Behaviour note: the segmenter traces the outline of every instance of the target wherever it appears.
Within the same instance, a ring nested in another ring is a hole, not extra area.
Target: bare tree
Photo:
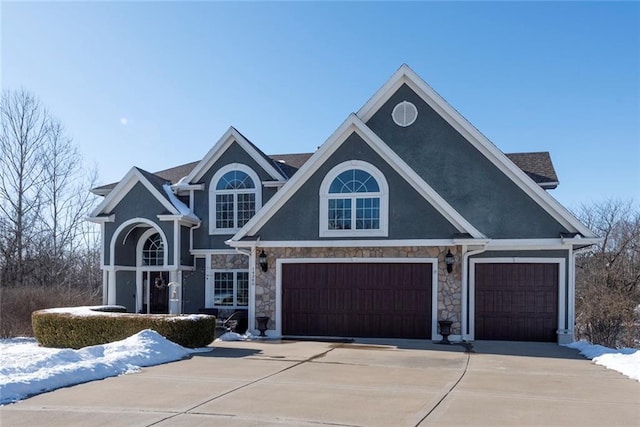
[[[0,103],[0,198],[1,230],[3,234],[1,238],[1,248],[4,261],[2,268],[2,283],[10,281],[18,285],[25,285],[25,259],[35,236],[35,224],[41,203],[42,177],[42,153],[50,127],[49,116],[34,97],[25,91],[4,92]]]
[[[74,305],[98,302],[101,279],[99,269],[99,246],[94,232],[84,220],[96,199],[88,190],[96,183],[96,173],[83,170],[81,157],[59,121],[50,115],[30,93],[22,90],[3,92],[0,108],[0,283],[2,294],[0,299],[1,335],[26,334],[30,329],[30,315],[32,310],[60,305]]]
[[[633,201],[607,200],[597,204],[581,206],[577,213],[578,217],[591,229],[603,238],[602,242],[579,254],[576,259],[576,320],[579,333],[592,342],[612,347],[623,345],[630,346],[640,346],[640,330],[637,317],[637,308],[640,304],[640,211]]]
[[[83,246],[83,225],[91,207],[95,201],[95,197],[88,190],[96,183],[96,172],[85,173],[82,167],[82,158],[70,139],[65,135],[62,125],[55,120],[51,120],[42,158],[43,180],[41,196],[43,207],[40,211],[41,239],[42,252],[40,258],[45,264],[43,271],[50,282],[60,287],[70,287],[74,282],[70,269],[74,267],[69,260],[88,248]]]

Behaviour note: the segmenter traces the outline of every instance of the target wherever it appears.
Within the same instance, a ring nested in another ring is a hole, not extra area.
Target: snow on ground
[[[260,338],[253,335],[248,331],[244,334],[240,334],[235,332],[228,331],[223,334],[214,341],[248,341]]]
[[[609,369],[615,370],[630,378],[640,381],[640,350],[626,348],[614,350],[600,345],[594,345],[584,340],[565,345],[567,347],[579,350],[581,354],[595,363],[603,366]]]
[[[40,347],[34,338],[17,338],[0,340],[0,405],[10,403],[30,396],[59,388],[104,378],[139,371],[141,367],[151,366],[183,359],[196,352],[212,351],[212,348],[188,349],[168,340],[154,331],[147,329],[123,340],[103,345],[90,346],[77,350]]]
[[[17,338],[0,340],[0,405],[9,403],[54,389],[104,378],[139,371],[141,367],[156,365],[182,359],[195,352],[211,351],[211,348],[195,349],[188,349],[171,342],[152,330],[144,330],[124,340],[102,345],[88,347],[78,350],[40,347],[33,338]],[[640,381],[640,351],[633,349],[615,350],[581,341],[565,346],[579,350],[581,354],[598,364],[617,371],[633,379]],[[228,331],[217,339],[221,341],[251,340],[258,338],[250,334],[242,335]]]

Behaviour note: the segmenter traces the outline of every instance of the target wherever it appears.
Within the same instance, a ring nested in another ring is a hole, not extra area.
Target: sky
[[[569,209],[611,198],[640,200],[640,2],[150,2],[1,2],[1,82],[3,90],[23,88],[35,94],[46,108],[61,121],[84,157],[86,167],[97,167],[100,185],[120,180],[133,165],[152,172],[201,159],[231,125],[268,154],[312,152],[353,112],[357,112],[403,63],[407,64],[503,152],[550,151],[561,185],[550,193]]]

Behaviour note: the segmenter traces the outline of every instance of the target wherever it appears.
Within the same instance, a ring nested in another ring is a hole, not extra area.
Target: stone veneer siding
[[[249,269],[248,260],[248,256],[237,253],[232,254],[211,254],[211,269]]]
[[[339,247],[322,248],[312,247],[264,248],[270,270],[263,272],[257,264],[255,270],[255,300],[256,316],[270,316],[269,329],[275,329],[276,299],[276,259],[307,258],[325,259],[328,263],[333,258],[438,258],[438,320],[453,320],[452,334],[461,334],[461,274],[459,249],[455,247],[423,247],[409,246],[407,247],[367,247],[359,248],[347,247],[343,248]],[[448,250],[457,258],[452,273],[447,273],[444,258]],[[256,253],[260,253],[261,248],[257,248]]]

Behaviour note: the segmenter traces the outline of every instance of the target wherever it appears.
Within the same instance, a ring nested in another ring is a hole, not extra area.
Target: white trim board
[[[438,336],[437,330],[438,290],[438,258],[365,258],[351,257],[349,258],[281,258],[276,260],[276,285],[275,330],[270,332],[270,336],[282,337],[282,264],[289,264],[312,263],[321,264],[348,263],[392,263],[415,264],[431,264],[432,268],[431,323],[431,339],[434,340]],[[249,303],[255,305],[255,300]]]
[[[189,184],[197,183],[202,177],[215,163],[229,147],[234,142],[238,143],[252,158],[254,161],[276,181],[286,181],[286,177],[279,171],[245,138],[233,127],[229,128],[182,182]],[[255,185],[259,185],[261,181],[257,181]]]
[[[487,138],[456,110],[407,65],[403,64],[375,94],[360,109],[356,115],[366,123],[392,95],[405,83],[445,120],[520,188],[557,221],[569,230],[574,230],[586,237],[596,237],[594,233],[585,226],[564,207],[519,168]]]
[[[541,264],[558,264],[558,307],[557,330],[574,329],[568,328],[564,321],[566,312],[565,307],[567,286],[566,265],[566,258],[560,258],[508,257],[493,257],[491,258],[470,258],[469,263],[469,273],[468,286],[463,286],[462,292],[466,295],[466,299],[463,295],[463,302],[465,298],[468,303],[468,319],[463,316],[463,339],[473,341],[475,337],[475,264],[508,263]],[[469,330],[465,332],[466,324],[464,320],[468,320]],[[467,310],[463,307],[463,313]]]
[[[138,182],[142,183],[152,196],[153,196],[173,215],[181,216],[181,214],[175,206],[151,184],[138,168],[132,167],[122,180],[116,186],[91,213],[90,217],[95,218],[102,213],[110,213]]]

